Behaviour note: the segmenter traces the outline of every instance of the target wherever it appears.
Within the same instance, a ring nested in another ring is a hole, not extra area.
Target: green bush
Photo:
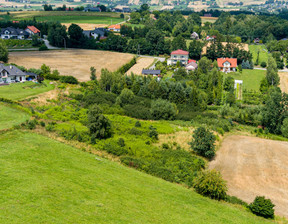
[[[148,120],[152,119],[150,108],[142,105],[128,104],[129,105],[125,105],[123,108],[125,112],[125,115],[139,119]]]
[[[45,128],[46,130],[47,131],[51,132],[55,130],[55,124],[57,123],[53,122],[49,122],[48,125],[47,124]]]
[[[143,133],[144,132],[134,127],[130,129],[128,133],[134,135],[142,135]]]
[[[238,204],[243,206],[247,208],[248,207],[248,203],[247,203],[244,201],[234,196],[231,196],[227,195],[225,199],[225,201],[226,201],[233,204]]]
[[[74,84],[78,84],[78,81],[75,77],[71,76],[61,76],[60,78],[60,82],[65,83]]]
[[[158,140],[158,133],[156,129],[157,128],[155,128],[152,126],[150,126],[149,129],[151,131],[148,132],[148,136],[153,139]]]
[[[265,218],[274,218],[274,206],[275,206],[271,201],[270,199],[265,199],[265,197],[263,196],[257,196],[251,204],[249,204],[248,208],[253,212],[251,213],[257,214],[255,215],[261,216]]]
[[[135,127],[141,127],[141,125],[140,121],[136,121],[135,123]]]
[[[40,121],[40,125],[41,127],[45,127],[45,125],[46,125],[44,121]]]
[[[103,147],[103,151],[104,149],[105,151],[114,155],[119,156],[128,154],[128,152],[126,148],[122,147],[117,144],[110,143],[106,143]]]
[[[39,47],[39,51],[44,51],[48,50],[47,46],[44,44],[43,44]]]
[[[285,118],[283,121],[283,123],[281,127],[281,132],[284,137],[288,138],[288,118]]]
[[[134,57],[131,61],[125,64],[116,71],[119,72],[122,74],[126,73],[132,66],[136,64],[136,58]]]
[[[125,142],[123,138],[119,138],[117,142],[119,146],[124,147],[125,146]]]
[[[267,63],[265,62],[261,62],[260,66],[263,68],[265,68],[267,65]]]
[[[209,159],[212,159],[215,155],[215,146],[214,144],[216,139],[214,134],[207,129],[203,127],[199,127],[194,131],[193,138],[192,142],[188,143],[191,145],[191,149],[198,154],[205,157]]]
[[[134,98],[135,98],[134,94],[130,89],[124,88],[121,92],[121,94],[117,97],[116,102],[118,105],[123,106],[127,104],[129,104],[133,103]]]
[[[227,188],[226,183],[222,178],[220,172],[218,172],[214,170],[206,170],[208,171],[200,172],[199,175],[195,178],[193,186],[196,192],[204,196],[210,197],[210,198],[218,200],[225,199],[226,197]]]
[[[27,121],[26,122],[26,128],[32,130],[36,128],[36,126],[38,123],[36,119],[31,120]]]
[[[151,114],[153,118],[153,119],[157,120],[161,119],[168,120],[174,120],[176,116],[177,112],[177,108],[175,104],[173,104],[166,100],[158,99],[154,101],[152,101],[151,106]]]

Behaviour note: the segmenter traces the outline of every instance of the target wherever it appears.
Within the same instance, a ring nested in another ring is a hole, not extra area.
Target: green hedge
[[[116,71],[119,72],[122,74],[126,73],[132,66],[136,64],[136,57],[134,57],[131,61],[125,64]]]

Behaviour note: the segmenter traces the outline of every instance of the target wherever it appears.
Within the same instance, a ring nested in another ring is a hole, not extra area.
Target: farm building
[[[193,32],[190,37],[192,39],[198,40],[199,39],[199,35],[195,32]]]
[[[27,28],[25,30],[28,34],[29,32],[29,36],[36,35],[40,35],[40,30],[39,30],[34,26],[27,26]]]
[[[237,63],[237,59],[235,58],[217,58],[218,68],[219,66],[220,71],[227,72],[225,73],[233,71],[234,72],[236,71]]]
[[[94,37],[92,38],[97,39],[98,37],[102,38],[100,37],[104,38],[102,37],[107,36],[110,31],[104,28],[95,28],[94,30],[90,30],[84,31],[83,32],[84,35],[90,38],[90,37]]]
[[[1,39],[25,39],[29,37],[29,33],[22,29],[10,27],[6,28],[2,28],[1,31]]]
[[[112,25],[108,27],[108,29],[109,31],[120,32],[121,25],[117,24],[116,25]]]
[[[21,82],[26,81],[26,75],[28,75],[15,66],[11,65],[5,66],[4,64],[0,64],[0,84],[2,83],[6,83]]]
[[[182,64],[185,65],[188,63],[188,59],[189,53],[188,51],[183,51],[185,50],[178,49],[178,50],[171,52],[171,56],[167,61],[167,65],[176,65],[178,61]]]

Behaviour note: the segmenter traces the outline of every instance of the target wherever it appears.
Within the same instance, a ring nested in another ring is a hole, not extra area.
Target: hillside
[[[208,199],[201,196],[188,189],[145,174],[81,151],[43,136],[28,132],[14,131],[0,135],[0,163],[2,175],[0,193],[0,223],[238,223],[269,223],[269,221],[257,217],[241,208],[237,208],[232,205]]]

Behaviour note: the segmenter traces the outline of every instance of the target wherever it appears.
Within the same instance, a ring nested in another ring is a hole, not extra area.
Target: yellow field
[[[142,73],[142,69],[146,69],[147,68],[153,63],[154,59],[155,58],[142,57],[141,59],[141,57],[137,59],[137,63],[131,68],[128,70],[127,74],[129,75],[133,72],[134,74],[141,75]]]
[[[90,67],[94,66],[97,71],[97,76],[99,76],[102,68],[106,68],[111,71],[115,71],[124,64],[128,62],[133,58],[132,54],[121,53],[104,51],[92,50],[84,50],[75,49],[71,50],[66,50],[40,51],[12,52],[9,55],[9,62],[28,68],[40,68],[43,63],[51,67],[52,70],[57,69],[61,75],[71,75],[75,77],[80,81],[88,81],[90,78]]]

